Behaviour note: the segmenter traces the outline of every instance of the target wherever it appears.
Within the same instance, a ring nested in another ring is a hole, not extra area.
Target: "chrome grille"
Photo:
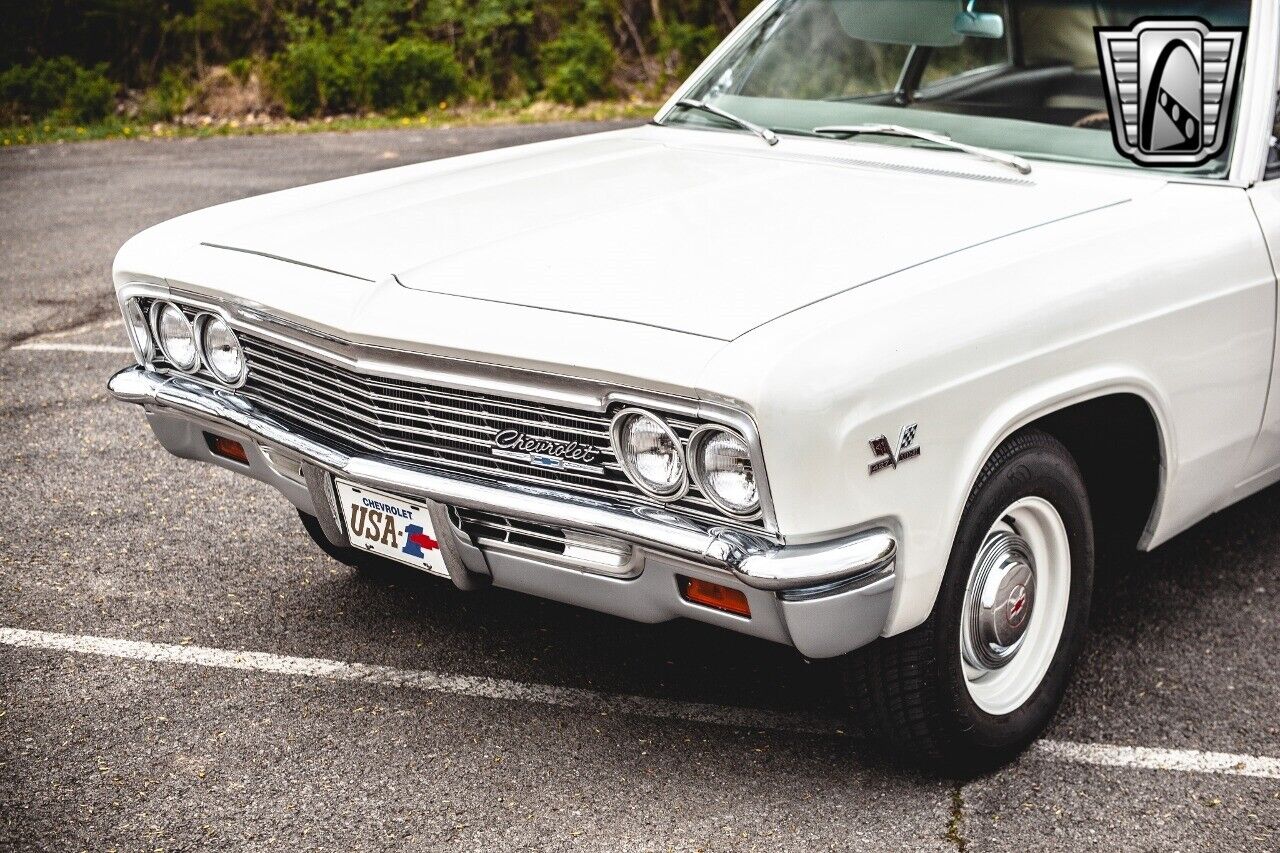
[[[325,362],[285,346],[242,333],[241,338],[249,364],[249,378],[240,393],[289,426],[337,446],[345,452],[383,458],[408,466],[431,470],[451,470],[499,482],[511,482],[555,488],[582,495],[618,500],[637,505],[656,505],[628,480],[612,451],[609,417],[601,413],[541,404],[358,372]],[[596,448],[602,473],[546,469],[495,456],[491,452],[495,435],[510,428],[560,441],[573,441]],[[689,494],[668,507],[702,519],[747,530],[761,530],[762,522],[728,519],[693,486]],[[699,424],[667,419],[685,444]]]

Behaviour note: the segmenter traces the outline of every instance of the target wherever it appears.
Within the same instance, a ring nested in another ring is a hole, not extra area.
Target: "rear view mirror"
[[[961,6],[960,0],[829,0],[842,29],[851,37],[880,44],[916,45],[934,47],[952,47],[960,44],[963,40],[961,34],[953,28],[956,12]]]
[[[963,36],[991,39],[999,39],[1004,37],[1005,32],[1003,18],[997,13],[986,13],[974,11],[975,0],[971,0],[966,10],[956,16],[953,25],[953,29],[956,34]]]

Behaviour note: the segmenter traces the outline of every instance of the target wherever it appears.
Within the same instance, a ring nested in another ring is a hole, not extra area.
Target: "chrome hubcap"
[[[1028,543],[1020,536],[1006,531],[993,531],[988,537],[975,563],[974,578],[968,592],[967,611],[969,616],[962,647],[966,662],[972,667],[993,670],[1006,666],[1019,651],[1033,616],[1036,585],[1035,561]]]
[[[1054,659],[1067,617],[1071,580],[1071,555],[1066,527],[1053,505],[1040,497],[1028,497],[1011,504],[1000,516],[988,532],[971,567],[962,604],[958,644],[965,685],[976,705],[988,714],[1003,715],[1018,709],[1035,693]]]

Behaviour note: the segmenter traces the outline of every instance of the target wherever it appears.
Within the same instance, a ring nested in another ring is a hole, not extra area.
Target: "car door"
[[[1260,433],[1247,465],[1242,491],[1250,491],[1280,480],[1280,341],[1278,341],[1273,362],[1271,383]],[[1273,270],[1280,270],[1280,97],[1274,105],[1275,122],[1271,130],[1271,143],[1268,150],[1268,160],[1263,179],[1249,190],[1249,197],[1258,219],[1272,262]]]

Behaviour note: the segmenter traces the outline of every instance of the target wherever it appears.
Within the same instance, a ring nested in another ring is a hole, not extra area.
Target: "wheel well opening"
[[[1047,415],[1027,426],[1049,433],[1062,442],[1073,455],[1081,470],[1089,497],[1095,529],[1095,538],[1099,548],[1136,549],[1151,518],[1159,492],[1162,453],[1158,423],[1147,402],[1134,394],[1117,394],[1085,401]]]

